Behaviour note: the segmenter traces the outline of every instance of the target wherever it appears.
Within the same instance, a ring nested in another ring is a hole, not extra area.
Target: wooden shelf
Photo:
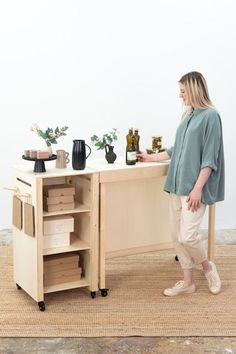
[[[85,287],[90,285],[90,281],[85,278],[80,280],[72,282],[58,284],[44,287],[44,293],[48,293],[57,291],[61,291],[76,288],[81,287]]]
[[[84,250],[89,250],[90,248],[89,244],[84,241],[79,239],[77,236],[72,233],[70,237],[70,242],[71,242],[69,246],[57,247],[46,249],[43,250],[43,255],[59,254],[60,253],[70,252]]]
[[[77,213],[90,212],[90,208],[87,206],[83,204],[78,204],[77,202],[74,209],[65,210],[55,211],[51,212],[43,211],[43,217],[54,216],[58,215],[73,214]]]

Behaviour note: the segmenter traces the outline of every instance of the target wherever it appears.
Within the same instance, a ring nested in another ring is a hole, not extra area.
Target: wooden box
[[[57,197],[61,196],[74,195],[75,193],[75,187],[71,185],[67,184],[62,184],[60,185],[52,185],[44,186],[43,190],[43,194],[48,197]]]
[[[65,215],[61,216],[52,216],[44,219],[43,226],[43,233],[44,235],[48,235],[64,233],[69,233],[74,231],[74,218],[70,215]]]
[[[67,184],[61,184],[57,185],[50,185],[44,186],[43,191],[44,196],[43,201],[43,209],[48,212],[59,211],[74,209],[75,207],[74,199],[75,191],[75,187],[71,185]]]
[[[45,211],[50,212],[56,211],[71,210],[75,208],[75,204],[74,202],[68,203],[51,204],[48,205],[47,202],[46,203],[44,198],[43,208]]]
[[[81,279],[82,270],[79,266],[79,254],[71,253],[67,253],[63,254],[48,256],[44,257],[44,285],[47,286],[70,282],[77,281]]]
[[[52,205],[66,203],[73,203],[74,201],[74,195],[68,195],[64,196],[50,197],[45,196],[43,197],[44,199],[44,203],[48,205]]]
[[[70,270],[62,272],[57,272],[50,274],[50,276],[46,274],[44,274],[44,285],[47,286],[59,284],[64,283],[72,282],[81,280],[81,277],[82,269],[78,267],[78,268],[74,270]]]
[[[74,253],[66,253],[58,254],[47,256],[44,257],[44,270],[47,271],[51,272],[56,271],[59,266],[61,270],[62,269],[67,269],[73,267],[73,268],[77,268],[79,263],[79,255],[80,254],[72,252]]]

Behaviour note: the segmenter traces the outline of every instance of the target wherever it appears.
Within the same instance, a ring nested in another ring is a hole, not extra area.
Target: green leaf
[[[57,140],[55,138],[51,138],[50,141],[52,144],[57,144]]]

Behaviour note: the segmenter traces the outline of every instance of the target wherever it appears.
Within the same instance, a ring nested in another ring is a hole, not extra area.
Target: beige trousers
[[[203,203],[198,210],[193,212],[188,209],[187,196],[179,196],[175,194],[170,193],[170,220],[171,234],[175,249],[177,255],[182,269],[191,269],[195,263],[201,263],[206,260],[207,260],[207,256],[203,241],[198,233],[199,229],[206,207]]]

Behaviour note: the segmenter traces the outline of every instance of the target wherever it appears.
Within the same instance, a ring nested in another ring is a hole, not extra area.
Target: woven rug
[[[45,295],[46,312],[40,312],[36,302],[22,290],[17,290],[13,281],[12,270],[12,248],[0,246],[0,337],[88,337],[113,336],[236,336],[236,246],[228,245],[226,246],[217,246],[215,259],[223,284],[221,293],[215,296],[209,293],[206,281],[199,267],[193,270],[197,287],[197,291],[193,294],[169,298],[162,295],[162,290],[181,279],[181,272],[179,263],[174,260],[174,250],[155,252],[113,259],[106,262],[107,281],[106,286],[111,290],[106,298],[99,295],[94,299],[90,298],[90,293],[84,289],[76,289],[60,292]]]

